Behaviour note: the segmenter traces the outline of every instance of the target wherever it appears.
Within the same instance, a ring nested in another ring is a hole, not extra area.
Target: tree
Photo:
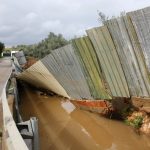
[[[17,47],[13,47],[14,50],[18,50],[22,49],[24,52],[26,56],[32,56],[40,59],[41,58],[51,53],[51,51],[61,47],[69,43],[63,36],[64,35],[60,34],[57,35],[52,32],[50,32],[48,36],[40,42],[36,44],[30,45],[18,45]]]
[[[103,13],[98,11],[98,13],[99,19],[98,17],[99,22],[103,24],[104,25],[105,25],[109,18],[108,16],[107,16]]]
[[[4,43],[0,42],[0,56],[3,51],[5,47]]]

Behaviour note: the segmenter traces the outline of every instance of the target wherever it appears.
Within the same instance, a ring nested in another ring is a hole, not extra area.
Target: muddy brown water
[[[39,120],[40,147],[41,150],[150,150],[150,141],[148,137],[144,135],[139,135],[130,127],[126,125],[121,122],[108,119],[99,116],[99,115],[82,110],[77,109],[73,104],[59,97],[51,97],[41,96],[37,91],[29,90],[25,89],[21,95],[22,103],[20,107],[22,116],[24,120],[28,120],[29,117],[36,116]]]

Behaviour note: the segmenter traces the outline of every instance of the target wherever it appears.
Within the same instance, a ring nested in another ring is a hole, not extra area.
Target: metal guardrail
[[[4,143],[3,147],[5,147],[5,145],[8,150],[28,150],[28,149],[23,139],[18,130],[14,120],[13,118],[10,110],[9,107],[6,95],[6,86],[9,78],[10,78],[11,73],[10,71],[8,76],[7,74],[7,80],[6,78],[5,82],[2,87],[2,93],[1,91],[0,95],[1,93],[0,98],[2,104],[3,114],[3,135]]]

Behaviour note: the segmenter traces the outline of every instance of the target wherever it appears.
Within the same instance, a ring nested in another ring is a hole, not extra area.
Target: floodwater
[[[40,147],[41,150],[150,150],[150,142],[149,137],[143,135],[139,135],[130,127],[126,125],[121,122],[108,119],[99,116],[99,115],[82,110],[77,109],[73,104],[59,97],[50,97],[42,96],[37,92],[30,89],[30,90],[25,89],[21,95],[22,99],[22,103],[20,107],[22,115],[24,120],[28,120],[30,116],[31,117],[36,116],[39,120]]]

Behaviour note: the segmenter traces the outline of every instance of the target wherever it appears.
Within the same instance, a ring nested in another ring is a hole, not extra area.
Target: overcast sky
[[[31,44],[36,43],[43,39],[47,36],[49,32],[59,33],[63,34],[65,38],[69,39],[75,36],[85,35],[85,30],[99,25],[98,18],[98,10],[104,13],[109,16],[118,16],[122,11],[126,11],[126,12],[134,10],[145,7],[150,6],[150,0],[0,0],[0,41],[4,42],[8,46],[16,45],[21,44]]]

